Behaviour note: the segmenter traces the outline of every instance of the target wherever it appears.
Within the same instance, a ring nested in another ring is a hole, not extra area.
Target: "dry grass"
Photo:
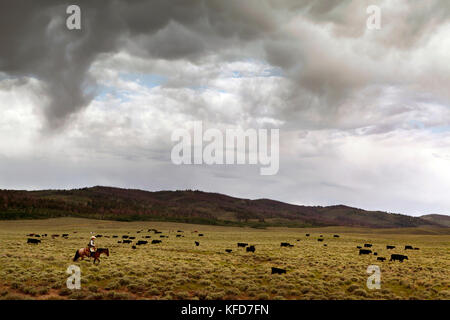
[[[157,222],[117,222],[67,218],[31,221],[0,221],[0,299],[356,299],[450,299],[450,236],[447,230],[416,229],[400,230],[401,234],[396,234],[394,230],[371,230],[344,228],[299,229],[272,229],[264,230]],[[110,248],[110,257],[102,256],[100,265],[95,266],[88,260],[74,263],[82,268],[82,290],[70,290],[66,288],[66,269],[72,262],[75,250],[87,244],[91,231],[104,236],[120,235],[118,239],[104,237],[97,239],[97,246]],[[146,231],[154,227],[170,237],[161,244],[147,244],[132,250],[130,244],[118,244],[121,235],[128,234],[140,239],[147,235],[152,237],[144,240],[161,239],[158,235]],[[391,253],[407,254],[410,259],[402,263],[376,260],[375,256],[359,256],[357,246],[367,242],[373,243],[378,256],[389,258]],[[381,267],[381,290],[370,290],[366,288],[367,266],[374,264]],[[26,244],[27,233],[49,234],[39,245]],[[256,253],[247,253],[243,248],[237,248],[236,242],[246,242],[256,246]],[[288,273],[281,275],[271,275],[271,267],[285,268]],[[51,238],[52,233],[70,233],[69,239]],[[289,242],[296,245],[292,248],[280,248],[280,242]],[[421,248],[417,251],[403,250],[405,244]],[[397,249],[392,251],[385,250],[387,244],[397,245]],[[177,230],[183,230],[184,238],[176,238]],[[324,243],[316,241],[321,233],[325,239]],[[232,253],[225,253],[226,248],[233,249]],[[200,241],[200,246],[196,247],[193,241]],[[334,233],[340,234],[340,238],[333,238]],[[205,235],[199,237],[195,230]]]

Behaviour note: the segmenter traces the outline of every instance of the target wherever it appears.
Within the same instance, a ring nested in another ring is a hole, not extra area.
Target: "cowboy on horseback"
[[[89,251],[89,256],[91,256],[95,253],[96,249],[94,241],[97,238],[94,236],[92,236],[90,240],[88,245]]]

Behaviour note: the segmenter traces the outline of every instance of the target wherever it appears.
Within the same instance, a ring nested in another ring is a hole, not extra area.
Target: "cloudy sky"
[[[414,215],[433,213],[450,214],[450,4],[448,0],[408,1],[255,0],[141,1],[43,1],[7,0],[0,3],[0,189],[74,188],[99,185],[156,190],[197,189],[248,198],[270,198],[297,204],[314,205],[344,204],[367,209],[377,209]],[[192,121],[203,121],[205,127],[223,130],[227,128],[280,129],[280,170],[275,176],[261,176],[257,165],[174,165],[170,158],[172,146],[171,135],[175,129],[188,127]],[[71,3],[81,7],[81,30],[68,30],[66,9]],[[381,29],[367,29],[367,7],[374,4],[381,8]]]

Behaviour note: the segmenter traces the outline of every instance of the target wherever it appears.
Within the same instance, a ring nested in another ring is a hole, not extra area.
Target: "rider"
[[[94,239],[96,239],[95,235],[94,237],[93,235],[90,240],[88,245],[90,257],[96,250],[95,243],[94,244]]]

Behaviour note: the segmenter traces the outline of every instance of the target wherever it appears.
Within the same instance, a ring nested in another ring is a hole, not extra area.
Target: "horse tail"
[[[80,256],[79,251],[80,250],[77,250],[74,258],[73,259],[74,262],[77,261]]]

